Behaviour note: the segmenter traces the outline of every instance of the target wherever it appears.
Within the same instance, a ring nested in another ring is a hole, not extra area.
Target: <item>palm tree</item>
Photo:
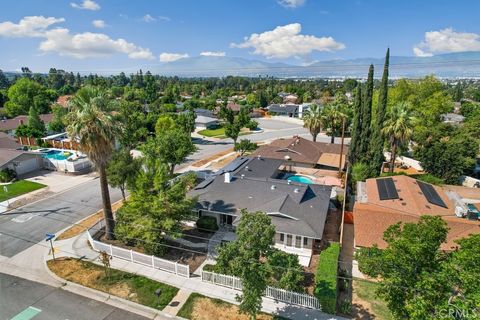
[[[404,102],[400,102],[392,107],[384,123],[384,127],[382,129],[382,133],[387,139],[388,137],[391,147],[390,173],[394,171],[394,168],[397,150],[399,146],[409,141],[413,133],[413,129],[415,120],[409,105]]]
[[[309,129],[310,132],[312,136],[314,142],[316,142],[316,139],[319,133],[320,133],[323,126],[323,120],[321,108],[319,106],[314,104],[310,106],[309,110],[305,111],[302,118],[304,122],[304,127]]]
[[[333,145],[336,132],[340,129],[343,123],[347,119],[347,115],[344,109],[344,105],[338,103],[334,103],[326,106],[322,111],[322,116],[324,120],[325,125],[327,129],[330,133],[331,138],[331,142]]]
[[[115,225],[112,212],[106,172],[106,166],[113,152],[114,148],[115,135],[118,127],[114,121],[110,111],[112,111],[112,100],[108,98],[105,92],[95,87],[84,87],[78,91],[76,95],[70,100],[72,110],[67,116],[67,132],[72,139],[78,139],[81,151],[85,153],[92,162],[99,173],[104,215],[106,223],[106,235],[107,239],[113,239]]]

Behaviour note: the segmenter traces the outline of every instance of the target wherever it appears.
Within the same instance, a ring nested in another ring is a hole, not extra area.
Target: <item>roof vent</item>
[[[261,155],[259,154],[257,157],[258,161],[259,160],[261,159]]]
[[[275,190],[276,188],[275,184],[274,186],[273,184],[271,187],[271,190]]]
[[[300,192],[299,188],[295,188],[294,191],[294,193],[299,193]]]
[[[249,171],[249,166],[245,166],[245,171]]]
[[[231,174],[230,172],[226,172],[224,175],[224,182],[226,183],[230,183],[231,181]]]
[[[290,185],[292,181],[289,179],[287,181],[288,186],[289,185]]]
[[[241,174],[241,179],[242,179],[246,176],[244,174]]]

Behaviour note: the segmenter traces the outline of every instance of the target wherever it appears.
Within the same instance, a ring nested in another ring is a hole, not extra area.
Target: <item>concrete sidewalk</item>
[[[146,266],[137,264],[130,261],[114,257],[111,261],[111,267],[128,272],[145,276],[154,280],[174,286],[180,289],[178,296],[184,302],[188,296],[186,293],[191,292],[196,292],[209,297],[223,300],[234,304],[238,304],[235,298],[242,292],[228,288],[200,281],[201,277],[196,274],[192,274],[190,278],[187,278]],[[341,317],[324,313],[320,311],[303,308],[272,300],[264,297],[262,311],[269,313],[279,315],[290,319],[315,320],[346,319]],[[98,258],[99,254],[90,248],[86,234],[85,232],[80,235],[71,239],[55,242],[55,246],[59,252],[58,256],[74,256],[76,257],[85,256],[85,258],[99,263]],[[168,311],[172,311],[177,309],[169,308]]]

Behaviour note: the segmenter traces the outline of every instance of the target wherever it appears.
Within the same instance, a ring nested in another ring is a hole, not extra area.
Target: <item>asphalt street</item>
[[[0,256],[12,257],[46,238],[45,237],[46,233],[55,233],[80,220],[96,212],[102,207],[102,203],[99,180],[97,179],[84,183],[62,193],[57,194],[52,197],[30,204],[2,215],[0,215]],[[111,201],[114,202],[121,199],[121,194],[119,190],[110,188]]]
[[[104,320],[142,320],[147,319],[136,314],[116,308],[101,302],[83,297],[58,288],[0,273],[0,320],[9,320],[14,318],[20,320],[26,320],[30,319],[41,320],[63,320],[67,319]]]

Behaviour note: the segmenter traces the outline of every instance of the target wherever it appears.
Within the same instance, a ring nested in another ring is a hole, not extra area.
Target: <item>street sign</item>
[[[50,241],[51,240],[55,237],[55,234],[53,234],[47,233],[46,236],[46,242]]]

